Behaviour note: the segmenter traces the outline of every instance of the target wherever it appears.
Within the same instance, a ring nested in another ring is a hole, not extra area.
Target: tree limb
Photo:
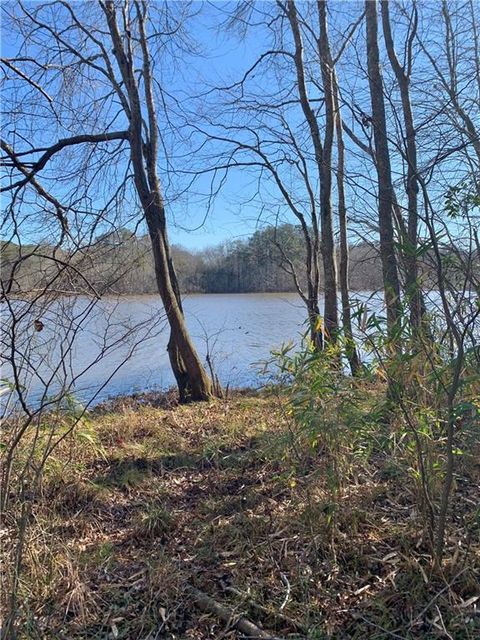
[[[60,139],[57,143],[47,149],[40,158],[33,166],[32,170],[27,174],[25,178],[0,189],[0,192],[9,191],[24,186],[32,180],[36,173],[43,169],[51,158],[58,152],[66,147],[84,143],[96,143],[114,140],[125,140],[129,138],[129,131],[125,131],[107,132],[96,134],[85,134],[71,137],[71,138]],[[0,140],[0,146],[10,157],[11,153],[9,146],[4,140]],[[36,149],[32,149],[29,153],[35,153]]]

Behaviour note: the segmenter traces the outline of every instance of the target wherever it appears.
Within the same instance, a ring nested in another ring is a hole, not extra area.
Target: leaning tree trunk
[[[149,205],[147,209],[146,216],[154,259],[157,286],[165,309],[170,328],[170,337],[167,348],[171,365],[177,384],[181,401],[196,400],[205,400],[213,395],[212,384],[202,364],[188,333],[181,305],[179,293],[175,291],[176,285],[176,276],[174,275],[175,286],[172,282],[171,273],[175,274],[173,264],[169,259],[166,249],[166,243],[163,231],[164,226],[162,222],[165,213],[154,206]]]
[[[213,394],[213,386],[193,344],[188,332],[181,304],[180,294],[168,242],[164,204],[156,167],[158,156],[158,123],[156,115],[147,35],[145,30],[147,5],[136,3],[139,32],[139,40],[143,59],[142,76],[147,117],[146,123],[142,111],[140,93],[135,73],[130,29],[126,30],[127,38],[123,40],[117,23],[116,8],[113,0],[109,0],[102,7],[106,16],[113,46],[113,50],[128,96],[122,95],[122,102],[129,121],[129,132],[130,153],[136,189],[146,220],[152,247],[158,291],[163,303],[170,328],[168,351],[172,370],[176,379],[181,401],[209,399]]]
[[[177,344],[172,331],[170,337],[167,347],[172,370],[175,376],[180,395],[180,401],[186,401],[189,399],[205,399],[210,395],[221,395],[221,389],[217,381],[218,388],[215,388],[213,381],[209,379],[204,367],[201,367],[199,374],[203,379],[200,389],[196,390],[190,379],[189,373]],[[183,308],[178,280],[168,242],[165,243],[168,259],[169,271],[173,289],[181,313],[183,316]],[[165,229],[164,234],[167,234]]]
[[[388,330],[390,338],[396,343],[396,330],[400,316],[400,285],[394,243],[393,220],[393,205],[394,199],[388,143],[383,87],[383,81],[380,67],[377,28],[377,0],[366,0],[365,5],[367,36],[367,60],[375,147],[378,184],[378,215],[380,242],[380,253],[381,257]]]

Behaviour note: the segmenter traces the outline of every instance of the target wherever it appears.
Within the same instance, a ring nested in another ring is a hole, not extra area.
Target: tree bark
[[[325,139],[325,149],[322,143],[318,121],[308,97],[303,59],[303,43],[295,4],[294,0],[288,0],[286,9],[280,2],[279,4],[286,14],[289,21],[295,46],[294,59],[297,78],[297,85],[300,103],[305,119],[308,125],[314,150],[320,183],[321,250],[324,269],[324,285],[325,307],[324,313],[325,327],[325,336],[328,341],[335,342],[338,326],[337,283],[336,279],[335,250],[333,234],[331,203],[331,153],[333,134],[333,118],[327,127]],[[333,114],[333,108],[330,104],[331,114]],[[329,71],[325,70],[328,76]]]
[[[344,182],[345,168],[345,147],[343,137],[343,127],[338,96],[338,88],[335,71],[333,68],[333,90],[335,117],[337,145],[337,180],[338,202],[338,212],[340,236],[340,244],[339,281],[341,293],[342,311],[342,322],[346,343],[346,353],[352,375],[354,376],[360,371],[360,361],[353,334],[351,315],[351,307],[349,291],[349,251],[347,230],[348,224]]]
[[[342,308],[342,322],[346,344],[346,353],[352,374],[357,374],[359,367],[359,359],[353,338],[348,280],[348,254],[347,221],[344,186],[344,147],[341,118],[338,100],[338,91],[336,75],[330,48],[326,12],[326,0],[318,0],[317,5],[319,18],[320,34],[318,40],[318,45],[324,93],[326,116],[326,129],[323,152],[324,161],[322,165],[324,173],[323,178],[328,189],[328,202],[324,207],[329,209],[330,216],[329,225],[329,236],[333,243],[333,229],[331,215],[331,187],[332,165],[331,161],[334,133],[336,133],[338,161],[337,174],[338,209],[340,236],[340,255],[339,274]],[[329,247],[329,261],[335,262],[334,247]],[[334,273],[333,280],[336,288],[337,277]]]
[[[322,233],[322,254],[324,271],[325,303],[325,326],[331,341],[335,343],[338,326],[337,279],[335,256],[335,248],[333,227],[331,197],[332,185],[332,153],[334,133],[333,70],[329,44],[326,14],[326,0],[319,0],[317,4],[319,19],[319,30],[318,47],[324,96],[325,112],[325,130],[320,167],[320,209]]]
[[[135,185],[146,220],[154,258],[157,287],[162,300],[170,327],[170,337],[168,345],[168,352],[172,369],[177,382],[181,401],[209,399],[213,393],[213,386],[192,342],[187,329],[181,303],[180,294],[167,236],[165,209],[156,168],[158,128],[153,96],[149,59],[148,43],[144,28],[146,5],[142,3],[143,9],[136,1],[137,15],[139,21],[140,41],[143,57],[143,79],[148,117],[148,129],[144,140],[141,101],[133,63],[130,36],[126,39],[125,46],[118,28],[115,5],[112,0],[108,0],[102,7],[105,13],[114,49],[113,50],[128,96],[128,104],[130,155],[133,168]]]
[[[383,87],[383,80],[380,67],[377,28],[377,0],[366,0],[365,5],[367,36],[367,59],[372,115],[372,123],[374,136],[376,164],[378,183],[378,214],[381,258],[385,301],[387,313],[387,325],[390,338],[395,341],[396,329],[400,315],[400,286],[397,262],[394,245],[393,218],[393,205],[394,199],[388,143]]]
[[[390,24],[389,5],[388,1],[381,0],[382,23],[387,53],[398,84],[402,105],[406,139],[407,180],[406,189],[408,204],[408,212],[407,233],[402,239],[402,252],[405,265],[405,291],[410,307],[410,321],[412,326],[418,329],[420,327],[425,310],[418,280],[418,263],[417,259],[418,239],[418,193],[416,132],[411,104],[409,87],[410,81],[409,73],[401,66],[396,55]],[[407,43],[409,58],[409,64],[411,64],[411,49],[417,26],[416,9],[414,5],[414,18],[412,31],[409,36]]]

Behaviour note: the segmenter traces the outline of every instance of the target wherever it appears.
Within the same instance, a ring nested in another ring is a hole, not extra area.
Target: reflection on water
[[[157,295],[117,299],[106,299],[99,302],[90,310],[88,300],[58,301],[41,319],[45,327],[41,333],[35,331],[32,314],[24,319],[24,341],[30,349],[35,371],[25,383],[28,387],[31,401],[38,400],[47,388],[50,394],[66,379],[70,382],[75,378],[73,389],[76,397],[87,403],[94,393],[96,403],[112,395],[129,394],[137,391],[168,388],[174,384],[166,350],[168,335],[163,309]],[[256,364],[267,359],[272,349],[288,341],[298,341],[306,329],[304,305],[296,294],[204,294],[185,296],[184,305],[188,325],[196,345],[203,359],[209,353],[222,384],[232,387],[258,385],[260,381]],[[9,378],[12,372],[6,366],[1,376]],[[364,300],[367,294],[358,294]]]

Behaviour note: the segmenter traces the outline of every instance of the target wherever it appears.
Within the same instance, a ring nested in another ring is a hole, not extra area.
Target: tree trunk
[[[294,0],[288,0],[287,9],[279,2],[289,21],[295,46],[294,60],[297,78],[297,85],[300,103],[305,119],[308,125],[312,142],[314,149],[320,184],[320,199],[321,247],[324,270],[325,322],[325,336],[328,341],[335,341],[338,328],[338,316],[335,257],[331,207],[331,139],[333,135],[333,120],[330,125],[332,131],[327,131],[325,141],[326,149],[323,148],[318,121],[309,101],[305,77],[303,58],[303,44]]]
[[[325,0],[321,0],[317,3],[319,18],[320,35],[317,42],[320,59],[322,81],[324,93],[325,113],[325,131],[320,168],[320,207],[322,238],[322,253],[324,272],[325,302],[325,327],[330,340],[335,343],[338,326],[337,277],[335,259],[335,248],[333,228],[331,198],[332,176],[332,153],[334,133],[333,75],[332,63],[328,39],[328,35]]]
[[[113,50],[128,95],[128,107],[126,111],[130,122],[129,131],[130,154],[137,193],[145,215],[153,252],[157,285],[165,310],[171,331],[168,346],[168,352],[172,369],[177,382],[181,401],[209,399],[213,394],[213,386],[192,342],[187,329],[181,305],[180,293],[168,242],[164,204],[156,168],[158,152],[158,126],[153,95],[148,46],[148,39],[145,32],[146,13],[142,13],[137,4],[137,17],[139,21],[140,41],[143,58],[143,81],[148,119],[148,128],[144,122],[138,85],[133,64],[130,30],[126,30],[127,37],[125,44],[118,27],[114,2],[109,0],[103,8],[105,13],[114,49]]]
[[[396,255],[394,245],[393,220],[393,203],[394,199],[388,143],[383,88],[383,81],[380,68],[377,32],[377,0],[366,0],[365,5],[367,36],[367,58],[372,114],[372,121],[375,145],[376,165],[378,181],[378,214],[380,241],[380,253],[381,257],[388,330],[391,339],[395,341],[396,328],[400,317],[400,287]]]
[[[402,240],[402,252],[405,265],[405,284],[406,294],[410,307],[410,321],[413,327],[418,329],[422,322],[422,317],[425,311],[418,280],[418,263],[417,259],[418,239],[418,194],[416,133],[410,99],[409,85],[410,81],[408,74],[400,64],[396,55],[391,30],[388,1],[382,0],[381,4],[383,29],[388,56],[398,84],[402,105],[406,137],[407,182],[406,189],[408,204],[408,214],[407,233]],[[417,23],[416,8],[414,7],[414,14],[413,29],[407,41],[410,62],[412,41],[415,35]]]
[[[173,265],[169,260],[165,247],[165,242],[162,232],[162,217],[154,207],[149,207],[146,212],[146,216],[153,252],[157,285],[166,313],[170,328],[170,337],[167,349],[171,365],[177,384],[181,401],[208,399],[213,394],[212,385],[189,336],[180,302],[172,283],[171,270],[174,274]]]
[[[347,214],[344,184],[345,162],[345,149],[343,137],[343,127],[338,98],[338,89],[335,71],[333,69],[333,89],[337,143],[337,175],[338,209],[340,236],[340,263],[339,268],[342,309],[342,322],[346,345],[346,353],[352,375],[355,376],[360,370],[360,361],[353,334],[351,315],[351,308],[349,292],[349,252],[347,230]]]
[[[320,311],[318,303],[318,298],[314,297],[308,299],[307,304],[310,332],[310,338],[316,350],[321,351],[324,347],[324,336],[323,329],[320,324],[321,320]]]

